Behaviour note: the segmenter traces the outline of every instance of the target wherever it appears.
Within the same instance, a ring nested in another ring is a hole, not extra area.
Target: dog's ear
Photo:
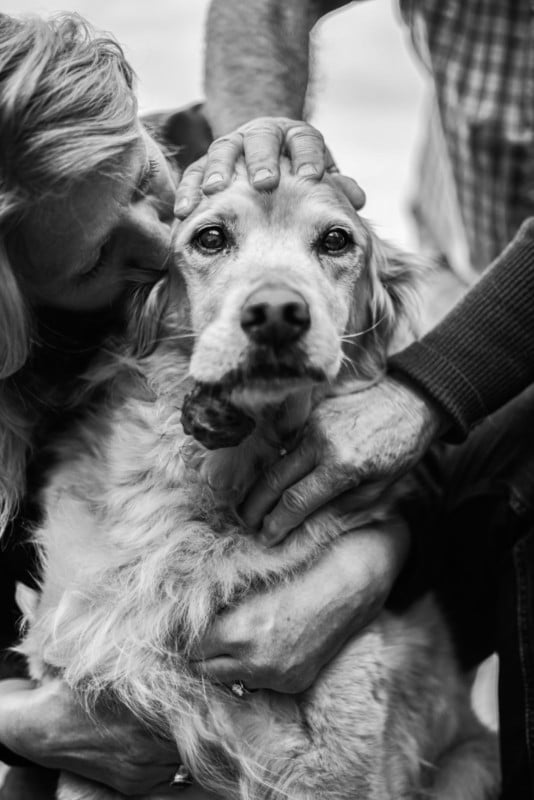
[[[389,353],[397,349],[417,337],[419,329],[419,294],[422,277],[429,266],[420,257],[402,250],[388,242],[380,239],[373,233],[371,237],[370,271],[373,284],[371,296],[371,308],[372,322],[380,331],[385,349]]]
[[[147,291],[147,287],[139,287],[132,296],[129,312],[129,341],[133,343],[132,353],[135,357],[142,358],[149,355],[159,341],[166,337],[173,341],[173,345],[189,353],[191,348],[189,303],[185,284],[181,272],[174,268]]]
[[[158,340],[163,316],[169,300],[169,279],[167,274],[153,285],[147,295],[147,288],[142,286],[135,290],[132,296],[129,314],[129,341],[133,343],[133,354],[137,357],[141,358],[150,354]]]
[[[352,367],[346,369],[347,377],[351,373],[356,374],[357,380],[374,381],[384,372],[387,355],[404,346],[417,337],[418,325],[418,285],[425,268],[421,259],[414,255],[409,254],[382,240],[365,224],[368,236],[364,257],[365,267],[361,278],[356,283],[353,305],[348,326],[350,335],[345,338],[344,350]]]

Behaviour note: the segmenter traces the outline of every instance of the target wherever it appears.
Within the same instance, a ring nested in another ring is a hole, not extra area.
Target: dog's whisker
[[[354,377],[356,378],[360,377],[358,373],[358,369],[352,359],[351,359],[344,354],[342,356],[342,365],[348,367],[351,372],[352,372]]]
[[[195,338],[195,333],[187,334],[171,334],[167,335],[159,336],[152,341],[156,344],[160,344],[168,342],[181,341],[187,339],[191,339]]]
[[[384,314],[369,327],[361,331],[350,334],[344,334],[339,338],[343,341],[347,341],[355,338],[360,337],[376,329],[386,318],[388,314]]]

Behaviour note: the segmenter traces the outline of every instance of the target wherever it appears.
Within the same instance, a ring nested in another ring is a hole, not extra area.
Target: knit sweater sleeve
[[[412,384],[435,402],[451,421],[453,437],[464,436],[475,423],[510,400],[534,381],[534,216],[525,221],[514,239],[457,306],[432,330],[420,340],[391,358],[389,366],[392,373]]]

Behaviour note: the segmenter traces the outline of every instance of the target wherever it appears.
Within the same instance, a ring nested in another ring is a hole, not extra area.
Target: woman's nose
[[[124,232],[124,256],[130,265],[140,269],[156,270],[160,271],[166,269],[171,247],[171,224],[173,220],[172,207],[169,216],[162,207],[151,202],[150,197],[132,206],[128,215],[128,223]]]
[[[154,196],[148,197],[143,201],[147,203],[153,207],[161,221],[169,224],[173,222],[174,218],[175,190],[175,186],[169,181],[165,189],[160,191],[157,197]]]

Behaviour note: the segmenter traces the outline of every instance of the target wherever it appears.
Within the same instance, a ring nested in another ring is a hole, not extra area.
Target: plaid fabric
[[[483,270],[510,242],[523,220],[534,213],[534,4],[527,0],[400,0],[401,11],[411,30],[416,50],[433,74],[440,125],[430,122],[420,166],[420,183],[415,209],[417,219],[436,247],[465,278]]]

